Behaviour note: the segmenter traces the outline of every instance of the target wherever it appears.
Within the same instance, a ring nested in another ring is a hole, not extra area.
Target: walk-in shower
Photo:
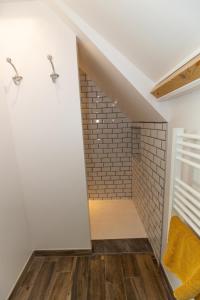
[[[157,256],[160,256],[162,233],[162,226],[164,203],[165,168],[167,123],[136,123],[128,119],[126,115],[120,110],[118,99],[112,99],[106,96],[92,79],[82,71],[80,71],[81,104],[85,155],[88,195],[90,212],[92,239],[123,238],[136,238],[148,236]]]

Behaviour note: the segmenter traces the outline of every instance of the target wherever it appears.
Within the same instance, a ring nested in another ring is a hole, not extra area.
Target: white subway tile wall
[[[113,101],[109,98],[97,87],[96,83],[89,78],[86,74],[80,71],[81,104],[85,153],[87,178],[88,192],[89,200],[98,200],[113,199],[117,200],[126,199],[132,199],[132,123],[120,110],[117,105],[117,100]]]
[[[133,144],[132,169],[133,178],[132,182],[133,186],[132,193],[137,208],[144,225],[151,244],[157,259],[160,259],[161,252],[162,230],[163,221],[164,199],[165,170],[166,164],[166,151],[167,129],[167,123],[133,123],[133,127],[132,132],[133,136],[132,140]]]
[[[136,123],[132,122],[122,113],[117,105],[117,100],[113,101],[105,95],[89,77],[81,71],[80,72],[81,104],[86,165],[88,192],[89,200],[98,200],[113,199],[118,200],[129,199],[134,199],[136,206],[145,228],[156,257],[160,260],[162,233],[162,227],[164,203],[164,194],[165,172],[167,123]]]

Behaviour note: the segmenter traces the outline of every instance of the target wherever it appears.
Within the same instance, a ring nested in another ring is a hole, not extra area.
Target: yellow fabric
[[[188,300],[195,297],[195,300],[200,300],[200,240],[187,225],[182,222],[177,216],[173,216],[171,220],[169,232],[168,243],[165,255],[163,260],[165,265],[172,273],[176,274],[178,278],[182,281],[182,285],[175,289],[174,294],[176,299],[181,300]]]

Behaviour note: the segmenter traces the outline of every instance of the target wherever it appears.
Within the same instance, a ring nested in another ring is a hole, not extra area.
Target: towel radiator
[[[191,227],[198,236],[200,236],[200,135],[196,134],[192,134],[186,133],[184,129],[180,128],[175,128],[173,134],[171,176],[170,199],[172,214],[177,215],[186,223]]]

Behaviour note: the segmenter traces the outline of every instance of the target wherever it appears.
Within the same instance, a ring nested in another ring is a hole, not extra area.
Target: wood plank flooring
[[[151,246],[147,238],[137,238],[133,239],[116,239],[98,240],[94,240],[92,241],[93,253],[100,254],[108,254],[129,253],[152,253],[153,255],[153,251]]]
[[[9,300],[167,300],[174,299],[165,285],[162,273],[156,265],[155,260],[152,254],[134,253],[104,254],[95,254],[84,256],[34,256],[31,261],[29,266],[24,273],[17,287]]]

